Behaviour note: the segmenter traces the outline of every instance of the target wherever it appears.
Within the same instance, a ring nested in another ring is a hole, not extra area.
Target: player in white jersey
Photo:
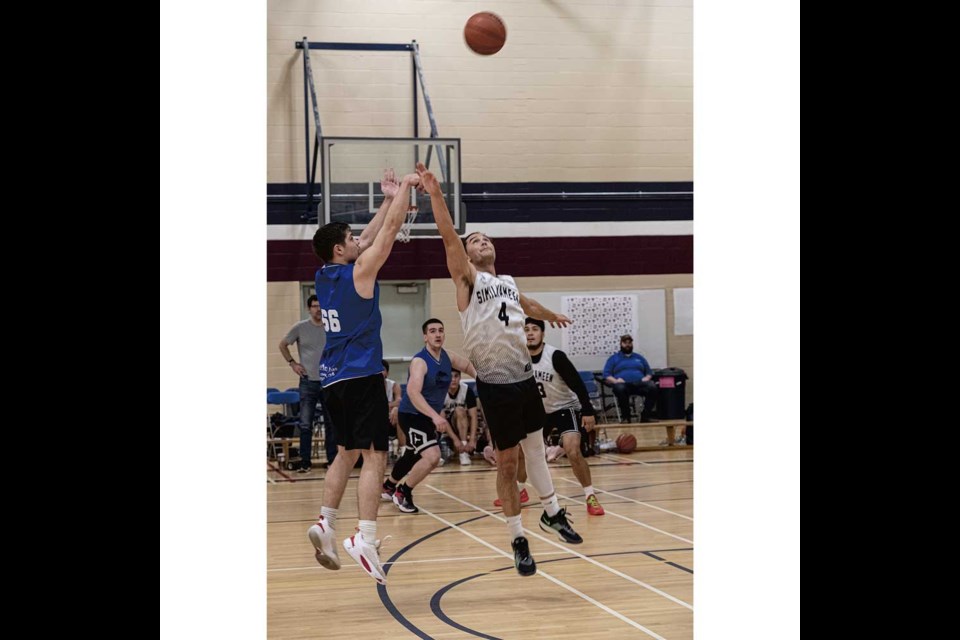
[[[570,526],[564,509],[560,508],[545,457],[542,429],[546,415],[533,379],[531,359],[527,350],[523,326],[525,316],[546,320],[553,326],[567,326],[569,319],[520,294],[512,277],[497,274],[494,266],[496,253],[491,239],[482,233],[471,233],[461,241],[454,228],[439,182],[422,163],[417,163],[422,188],[430,195],[435,221],[443,240],[449,273],[455,284],[457,303],[464,332],[463,350],[477,370],[477,388],[493,440],[498,450],[497,489],[507,521],[517,570],[522,575],[533,575],[537,570],[522,528],[517,477],[519,444],[525,453],[529,481],[538,492],[544,509],[540,522],[541,529],[555,534],[568,543],[581,543],[582,539]]]
[[[596,425],[593,408],[589,400],[588,393],[581,377],[565,353],[543,342],[545,322],[527,316],[525,320],[525,331],[528,349],[533,362],[534,376],[547,416],[544,434],[549,438],[554,431],[559,434],[562,447],[570,462],[573,472],[583,487],[588,515],[604,515],[604,511],[595,494],[588,464],[581,454],[581,427],[587,432],[594,430]]]

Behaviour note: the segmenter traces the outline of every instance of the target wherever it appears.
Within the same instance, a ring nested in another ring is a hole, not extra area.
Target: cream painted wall
[[[692,0],[600,0],[590,3],[560,0],[550,2],[415,0],[268,0],[268,182],[304,182],[302,54],[293,45],[305,35],[312,41],[404,43],[417,39],[441,136],[462,138],[464,182],[583,181],[692,181]],[[313,51],[311,56],[325,136],[412,136],[411,65],[408,52],[343,52]],[[500,14],[509,29],[506,46],[495,56],[474,55],[463,43],[462,28],[468,16],[483,9]],[[421,101],[421,136],[430,133]]]

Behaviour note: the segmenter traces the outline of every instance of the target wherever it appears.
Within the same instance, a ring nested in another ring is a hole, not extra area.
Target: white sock
[[[594,488],[590,485],[591,486],[587,486],[583,487],[585,498],[595,494]]]
[[[507,516],[506,520],[510,534],[510,539],[511,543],[515,538],[524,536],[522,526],[521,515],[520,514],[513,516]]]
[[[540,500],[548,516],[553,517],[558,513],[560,509],[558,501],[555,494],[549,498]]]
[[[525,487],[525,483],[521,482],[517,481],[518,491],[523,491]]]
[[[377,524],[376,520],[359,520],[359,528],[363,541],[374,546],[376,544]]]
[[[332,529],[334,529],[338,512],[338,509],[323,506],[321,509],[321,513],[320,516],[326,521],[327,525]]]

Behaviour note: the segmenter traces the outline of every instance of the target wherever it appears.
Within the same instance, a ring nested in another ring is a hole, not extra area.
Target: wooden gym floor
[[[315,520],[321,503],[323,470],[317,469],[306,475],[268,472],[267,577],[269,638],[537,638],[571,637],[586,638],[652,637],[673,640],[693,637],[693,448],[675,450],[601,455],[589,458],[593,481],[606,516],[587,516],[581,488],[565,459],[550,465],[556,490],[585,543],[568,546],[537,527],[542,508],[536,498],[523,509],[523,522],[538,569],[537,576],[522,578],[514,570],[508,535],[500,510],[492,506],[495,496],[495,471],[481,459],[463,468],[456,461],[434,471],[413,493],[420,514],[401,514],[392,503],[382,502],[378,517],[380,537],[393,536],[381,549],[381,560],[388,571],[388,586],[379,588],[340,547],[341,571],[328,571],[317,564],[305,531]],[[356,520],[356,469],[348,485],[336,524],[339,540],[353,532]]]

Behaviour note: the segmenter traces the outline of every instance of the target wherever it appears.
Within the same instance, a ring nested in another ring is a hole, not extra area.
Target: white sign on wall
[[[611,353],[611,336],[632,335],[636,333],[637,321],[636,298],[632,295],[595,295],[581,296],[562,296],[562,312],[574,322],[563,334],[563,349],[569,357],[582,356],[599,356],[608,357]]]
[[[575,321],[570,327],[560,330],[546,325],[545,342],[566,352],[578,370],[602,370],[607,359],[619,349],[619,337],[626,332],[634,337],[634,350],[644,355],[655,369],[667,366],[666,329],[666,291],[661,289],[634,290],[523,292],[528,296],[536,300],[549,309],[568,315]]]

